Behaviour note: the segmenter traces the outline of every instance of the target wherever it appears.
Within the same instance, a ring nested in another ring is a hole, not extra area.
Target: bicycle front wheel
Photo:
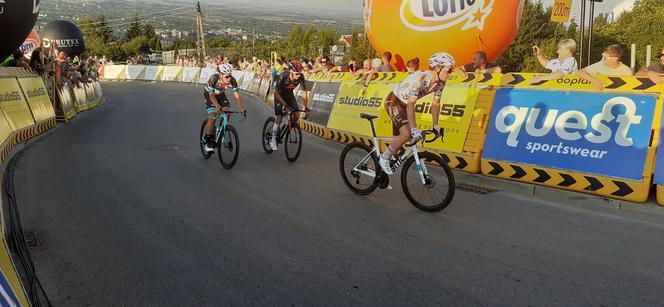
[[[285,137],[285,150],[286,156],[288,161],[292,163],[296,161],[301,153],[302,143],[302,133],[299,125],[295,124],[287,133]]]
[[[275,120],[273,117],[269,117],[264,124],[264,125],[261,137],[262,146],[266,154],[271,154],[273,151],[270,146],[269,144],[272,137],[272,131]]]
[[[239,138],[237,132],[233,126],[227,124],[226,131],[223,137],[218,146],[218,154],[220,162],[225,169],[230,169],[234,167],[238,159],[240,146],[239,145]]]
[[[205,128],[208,120],[207,119],[203,121],[203,122],[200,130],[199,139],[201,154],[203,155],[204,159],[208,159],[211,157],[212,153],[206,151],[204,148],[206,144],[204,140],[203,139],[205,132]]]
[[[413,155],[405,162],[401,175],[401,182],[404,194],[413,205],[420,210],[427,212],[437,212],[446,208],[453,199],[455,190],[455,183],[454,176],[450,168],[447,164],[440,156],[427,152],[419,153],[421,168],[419,168]]]
[[[359,195],[367,195],[372,193],[378,187],[378,179],[379,168],[378,158],[373,153],[371,148],[364,143],[355,142],[346,146],[342,152],[340,158],[340,170],[343,181],[350,190]]]

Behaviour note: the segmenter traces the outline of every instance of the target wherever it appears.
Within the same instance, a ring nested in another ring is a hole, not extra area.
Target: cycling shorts
[[[291,109],[291,111],[295,111],[299,109],[299,107],[296,98],[293,96],[288,97],[287,95],[285,98],[283,94],[282,96],[288,105],[285,105]],[[279,99],[277,99],[275,94],[275,102],[274,107],[275,115],[278,116],[285,116],[286,114],[283,109],[284,109],[284,106]]]
[[[385,100],[385,106],[387,113],[391,119],[393,124],[393,135],[399,135],[399,129],[404,126],[408,126],[408,119],[407,115],[406,104],[399,99],[393,92],[390,92]]]

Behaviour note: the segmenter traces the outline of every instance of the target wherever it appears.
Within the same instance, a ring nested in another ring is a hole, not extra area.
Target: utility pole
[[[200,2],[196,1],[196,10],[197,32],[197,52],[199,56],[199,63],[203,63],[206,56],[205,37],[203,27],[203,16],[200,5]]]

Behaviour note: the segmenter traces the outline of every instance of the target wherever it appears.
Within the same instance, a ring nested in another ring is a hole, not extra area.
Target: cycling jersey
[[[300,85],[302,91],[307,91],[305,79],[302,74],[298,80],[291,80],[290,76],[290,72],[284,72],[278,77],[275,88],[275,104],[274,105],[275,115],[282,116],[286,114],[283,111],[283,105],[281,101],[276,97],[277,92],[285,102],[288,107],[293,110],[297,110],[298,106],[294,91],[297,86]]]
[[[415,97],[419,99],[435,92],[435,97],[441,97],[445,82],[433,82],[430,77],[430,72],[426,71],[415,71],[411,75],[394,87],[393,92],[400,102],[405,104],[411,97]]]
[[[209,79],[205,86],[203,94],[205,99],[207,112],[216,112],[216,110],[210,99],[209,94],[214,93],[217,101],[222,107],[226,107],[230,105],[230,103],[225,94],[225,90],[231,88],[235,94],[240,91],[237,82],[235,78],[231,76],[230,83],[228,84],[222,84],[221,75],[215,72]]]
[[[284,98],[292,96],[294,99],[294,95],[293,91],[299,85],[301,85],[301,90],[305,91],[307,90],[306,85],[305,79],[303,75],[300,75],[300,78],[296,80],[291,80],[290,76],[290,72],[283,72],[278,78],[275,88],[275,92],[277,92]]]

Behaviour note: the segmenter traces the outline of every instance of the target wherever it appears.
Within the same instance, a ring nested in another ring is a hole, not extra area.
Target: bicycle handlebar
[[[415,141],[406,144],[406,147],[411,147],[415,145],[420,142],[425,143],[432,143],[439,139],[440,137],[442,143],[445,141],[443,140],[444,134],[444,129],[442,128],[441,127],[440,131],[431,130],[427,130],[421,131],[422,135],[422,139],[420,140]],[[427,136],[432,134],[436,136],[434,138],[430,140],[426,140]]]

